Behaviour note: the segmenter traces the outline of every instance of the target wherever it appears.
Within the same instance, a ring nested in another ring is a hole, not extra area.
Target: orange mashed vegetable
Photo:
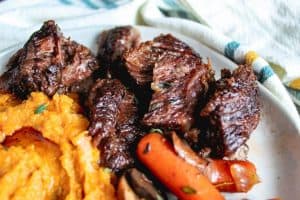
[[[20,199],[24,200],[28,199],[51,200],[59,199],[76,200],[82,199],[91,200],[106,200],[115,199],[115,192],[111,182],[111,173],[98,165],[99,153],[97,149],[92,144],[91,139],[88,135],[87,129],[89,122],[80,112],[80,107],[75,100],[65,95],[56,95],[51,99],[42,93],[32,93],[28,100],[20,102],[16,101],[9,93],[0,95],[0,200],[13,199]],[[19,145],[5,146],[3,142],[22,127],[31,127],[40,132],[50,143],[46,145],[39,141],[30,143],[27,145]]]

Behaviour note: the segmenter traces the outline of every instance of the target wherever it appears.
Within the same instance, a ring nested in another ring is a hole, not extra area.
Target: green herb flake
[[[196,192],[197,191],[193,188],[189,186],[185,186],[181,188],[181,191],[187,194],[195,194]]]
[[[35,109],[34,114],[40,114],[46,110],[47,106],[46,104],[42,104],[40,105]]]
[[[162,103],[158,102],[159,103],[154,103],[149,106],[149,112],[151,112],[157,109],[158,109],[164,105]]]
[[[160,84],[159,82],[157,86],[161,89],[166,89],[171,87],[171,84],[167,82],[161,82]]]
[[[111,173],[113,171],[109,168],[105,168],[102,170],[106,173]]]
[[[150,131],[150,133],[158,133],[163,134],[163,131],[161,129],[155,128],[151,128]]]

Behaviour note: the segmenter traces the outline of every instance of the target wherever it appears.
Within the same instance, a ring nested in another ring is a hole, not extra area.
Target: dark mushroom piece
[[[155,188],[151,180],[149,180],[146,176],[146,175],[134,168],[130,168],[132,169],[127,170],[125,174],[121,177],[118,186],[118,198],[122,200],[127,200],[131,199],[136,200],[144,200],[142,199],[151,200],[161,200],[165,199],[161,193]]]
[[[122,176],[119,181],[117,191],[117,199],[120,200],[140,200],[140,198],[136,195],[126,179],[125,176]]]

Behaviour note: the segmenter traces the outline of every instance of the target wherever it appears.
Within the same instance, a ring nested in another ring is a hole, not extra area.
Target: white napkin
[[[113,1],[71,0],[34,0],[30,1],[26,0],[7,0],[0,3],[0,52],[5,49],[18,43],[26,41],[33,32],[39,29],[43,22],[50,19],[54,19],[62,29],[77,28],[100,25],[127,24],[133,24],[137,23],[138,10],[144,1],[142,0],[135,1],[125,0]]]

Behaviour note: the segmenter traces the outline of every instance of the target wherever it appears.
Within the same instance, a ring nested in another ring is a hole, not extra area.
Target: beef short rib
[[[198,100],[199,96],[205,96],[208,89],[208,85],[213,79],[213,73],[209,64],[204,64],[199,57],[193,54],[188,54],[182,53],[173,55],[169,53],[162,56],[155,65],[153,75],[153,81],[151,86],[154,91],[150,104],[148,113],[144,114],[143,122],[148,126],[153,127],[157,127],[174,130],[178,130],[182,132],[188,131],[191,127],[193,123],[193,116]]]
[[[117,78],[123,81],[127,81],[130,77],[124,65],[123,58],[124,53],[130,49],[138,46],[140,42],[140,35],[139,31],[135,28],[131,26],[120,26],[102,32],[99,37],[98,42],[99,40],[98,54],[97,56],[101,64],[100,74],[103,74],[102,77],[108,76],[109,77]]]
[[[63,36],[55,22],[50,20],[44,23],[40,30],[34,32],[22,49],[19,50],[10,60],[7,65],[8,69],[0,78],[0,84],[1,90],[12,92],[19,97],[24,99],[29,94],[34,91],[41,91],[50,96],[54,95],[56,93],[76,92],[80,90],[83,81],[92,74],[92,72],[99,67],[95,58],[87,48]],[[71,87],[75,85],[77,87]]]
[[[131,148],[133,148],[136,139],[141,136],[141,132],[137,126],[137,109],[134,96],[131,92],[127,91],[123,84],[118,79],[103,79],[97,81],[91,90],[88,99],[88,104],[90,111],[90,121],[89,132],[93,138],[93,142],[98,146],[101,156],[101,165],[111,168],[114,172],[119,172],[133,165],[134,161],[131,152]]]
[[[260,108],[258,98],[258,87],[256,81],[256,77],[251,67],[249,66],[240,66],[232,73],[228,70],[222,70],[222,78],[216,82],[216,87],[214,92],[200,114],[204,124],[208,127],[202,142],[204,142],[206,146],[210,147],[212,152],[212,156],[221,158],[224,156],[229,156],[231,155],[248,140],[251,132],[255,129],[258,124],[260,116]]]
[[[140,35],[139,31],[135,28],[131,26],[120,26],[102,32],[99,37],[99,39],[98,58],[102,61],[108,64],[112,64],[116,62],[120,62],[121,59],[122,61],[123,54],[127,51],[132,48],[135,48],[140,42]]]
[[[153,41],[148,41],[141,43],[137,48],[132,48],[127,52],[124,55],[125,64],[130,74],[138,85],[144,85],[148,84],[152,82],[153,70],[155,64],[159,59],[162,55],[171,53],[179,55],[180,54],[193,54],[193,50],[186,44],[174,37],[170,33],[165,35],[161,35],[153,39]]]

